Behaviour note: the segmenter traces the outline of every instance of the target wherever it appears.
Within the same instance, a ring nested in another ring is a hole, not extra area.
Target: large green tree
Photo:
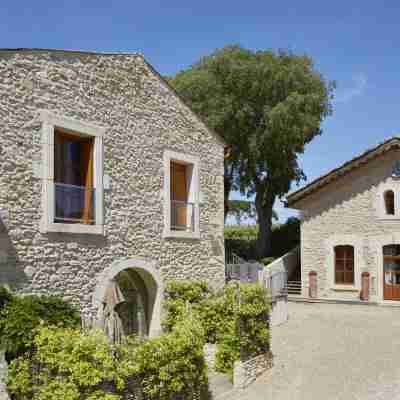
[[[259,257],[269,255],[271,248],[271,231],[274,202],[289,191],[292,183],[301,181],[305,176],[298,163],[298,155],[303,153],[305,145],[317,135],[321,134],[321,121],[333,112],[331,104],[334,82],[327,82],[315,68],[312,59],[305,55],[297,55],[287,51],[251,51],[236,45],[224,47],[201,59],[195,64],[171,77],[169,81],[194,110],[202,116],[212,128],[222,136],[231,147],[230,157],[225,161],[225,214],[229,206],[228,198],[232,189],[239,189],[249,197],[254,195],[259,227],[257,251]]]

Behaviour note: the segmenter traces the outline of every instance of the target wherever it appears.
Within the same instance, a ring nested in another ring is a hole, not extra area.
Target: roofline
[[[0,52],[58,52],[71,54],[86,55],[120,56],[137,56],[143,59],[145,63],[158,77],[177,97],[181,102],[183,104],[188,108],[201,124],[203,124],[210,133],[225,147],[228,147],[228,145],[224,138],[212,128],[208,124],[201,116],[194,112],[188,104],[158,71],[147,61],[142,53],[136,52],[104,52],[92,51],[76,50],[49,48],[0,48]]]
[[[369,161],[394,148],[400,148],[400,137],[395,136],[386,140],[382,143],[365,151],[361,154],[344,163],[338,167],[331,170],[325,174],[315,179],[305,186],[288,194],[286,197],[285,207],[292,207],[299,201],[330,183],[336,180]]]
[[[80,50],[67,49],[49,48],[0,48],[0,52],[59,52],[72,54],[93,55],[104,55],[113,56],[117,55],[132,56],[143,56],[143,54],[139,52],[130,52],[126,51],[114,52],[108,52]]]

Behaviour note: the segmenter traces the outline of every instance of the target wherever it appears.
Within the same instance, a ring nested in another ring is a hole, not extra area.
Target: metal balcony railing
[[[195,204],[182,201],[175,200],[171,200],[171,230],[184,231],[189,232],[193,232],[195,227]]]
[[[54,183],[55,191],[55,223],[76,223],[95,224],[95,189],[63,183]]]

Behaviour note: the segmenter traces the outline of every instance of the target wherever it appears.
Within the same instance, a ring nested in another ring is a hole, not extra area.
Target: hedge
[[[33,340],[34,351],[30,354],[27,353],[12,361],[9,368],[8,388],[17,400],[37,399],[42,400],[107,400],[128,399],[138,395],[145,399],[170,400],[176,398],[191,400],[208,398],[207,368],[203,355],[203,334],[200,324],[188,317],[180,322],[169,332],[158,337],[141,341],[134,338],[128,338],[121,344],[110,344],[107,337],[101,331],[89,331],[83,332],[79,329],[44,326],[39,328]]]

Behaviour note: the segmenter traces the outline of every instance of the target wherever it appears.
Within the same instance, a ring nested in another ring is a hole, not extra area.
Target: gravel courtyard
[[[355,399],[378,400],[400,400],[400,308],[371,306],[313,303],[289,303],[290,321],[272,330],[272,349],[275,356],[275,366],[249,388],[238,395],[229,397],[232,400],[259,400],[263,399],[284,400],[351,400]]]

